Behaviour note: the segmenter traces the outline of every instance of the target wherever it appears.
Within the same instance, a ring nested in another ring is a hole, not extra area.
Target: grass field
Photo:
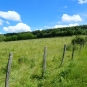
[[[25,40],[19,41],[5,42],[1,42],[0,45],[0,87],[6,87],[4,86],[5,80],[6,68],[8,60],[8,56],[10,52],[13,52],[13,57],[11,70],[9,83],[9,87],[87,87],[87,52],[87,48],[86,44],[85,46],[81,51],[79,46],[77,46],[77,50],[75,50],[74,60],[71,60],[72,52],[71,40],[75,37],[73,36],[71,37],[63,37],[49,38],[41,39]],[[44,78],[41,78],[42,72],[42,63],[44,51],[44,47],[47,46],[47,65],[46,69],[45,76]],[[68,45],[67,46],[67,48],[63,65],[59,69],[60,62],[61,64],[61,59],[62,57],[64,44]]]

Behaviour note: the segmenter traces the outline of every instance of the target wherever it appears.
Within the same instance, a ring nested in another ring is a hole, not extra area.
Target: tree
[[[5,36],[1,34],[0,35],[0,42],[4,41],[5,40]]]
[[[78,36],[72,40],[72,44],[79,44],[80,45],[85,44],[86,40],[85,38]]]

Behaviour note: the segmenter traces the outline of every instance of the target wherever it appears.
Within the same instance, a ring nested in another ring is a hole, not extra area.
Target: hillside
[[[72,49],[71,40],[75,37],[73,36],[67,36],[69,37],[65,37],[47,38],[41,39],[23,40],[19,41],[3,42],[0,43],[0,80],[0,87],[4,87],[5,82],[6,68],[8,60],[9,54],[10,52],[14,52],[13,53],[12,65],[11,70],[9,84],[10,86],[8,87],[87,87],[87,66],[87,45],[80,50],[80,48],[78,44],[76,47],[74,58],[75,59],[71,60],[72,56]],[[44,49],[45,46],[47,46],[47,57],[46,61],[47,65],[46,66],[46,70],[44,78],[40,77],[42,76],[42,63],[43,59]],[[64,43],[67,46],[64,60],[63,64],[59,69],[59,65],[60,65],[63,53]]]

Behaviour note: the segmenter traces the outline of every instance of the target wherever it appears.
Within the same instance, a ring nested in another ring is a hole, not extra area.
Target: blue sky
[[[28,31],[40,30],[45,29],[54,28],[70,26],[82,25],[87,24],[87,0],[0,0],[0,33],[4,34],[5,33],[19,32]]]

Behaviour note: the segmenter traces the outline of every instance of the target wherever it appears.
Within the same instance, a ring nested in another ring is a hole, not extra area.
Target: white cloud
[[[3,20],[0,19],[0,25],[4,24],[3,23]]]
[[[8,20],[17,21],[21,21],[21,17],[20,16],[17,12],[13,11],[8,11],[6,12],[0,11],[0,17],[1,17]]]
[[[82,4],[87,3],[87,0],[78,0],[79,4]]]
[[[76,15],[70,16],[67,14],[63,14],[62,19],[62,21],[69,22],[73,22],[71,21],[75,22],[82,21],[82,19],[78,14]]]
[[[7,24],[10,24],[9,21],[6,21]]]
[[[67,27],[67,25],[55,25],[54,28],[58,28]]]
[[[42,31],[44,29],[34,29],[37,30]]]
[[[49,26],[44,26],[45,28]]]
[[[40,29],[41,32],[43,29]]]
[[[80,24],[76,23],[74,24],[69,24],[70,27],[74,26],[78,26]]]
[[[44,26],[45,30],[46,29],[54,28],[52,26]]]
[[[49,28],[49,26],[44,26],[44,28]]]
[[[54,28],[60,28],[67,27],[78,26],[80,24],[76,23],[75,24],[63,25],[55,25]]]
[[[20,32],[31,31],[31,30],[29,26],[23,23],[18,23],[17,25],[13,26],[3,27],[4,31],[12,33],[13,32]]]
[[[67,8],[67,6],[62,7],[65,8]]]

